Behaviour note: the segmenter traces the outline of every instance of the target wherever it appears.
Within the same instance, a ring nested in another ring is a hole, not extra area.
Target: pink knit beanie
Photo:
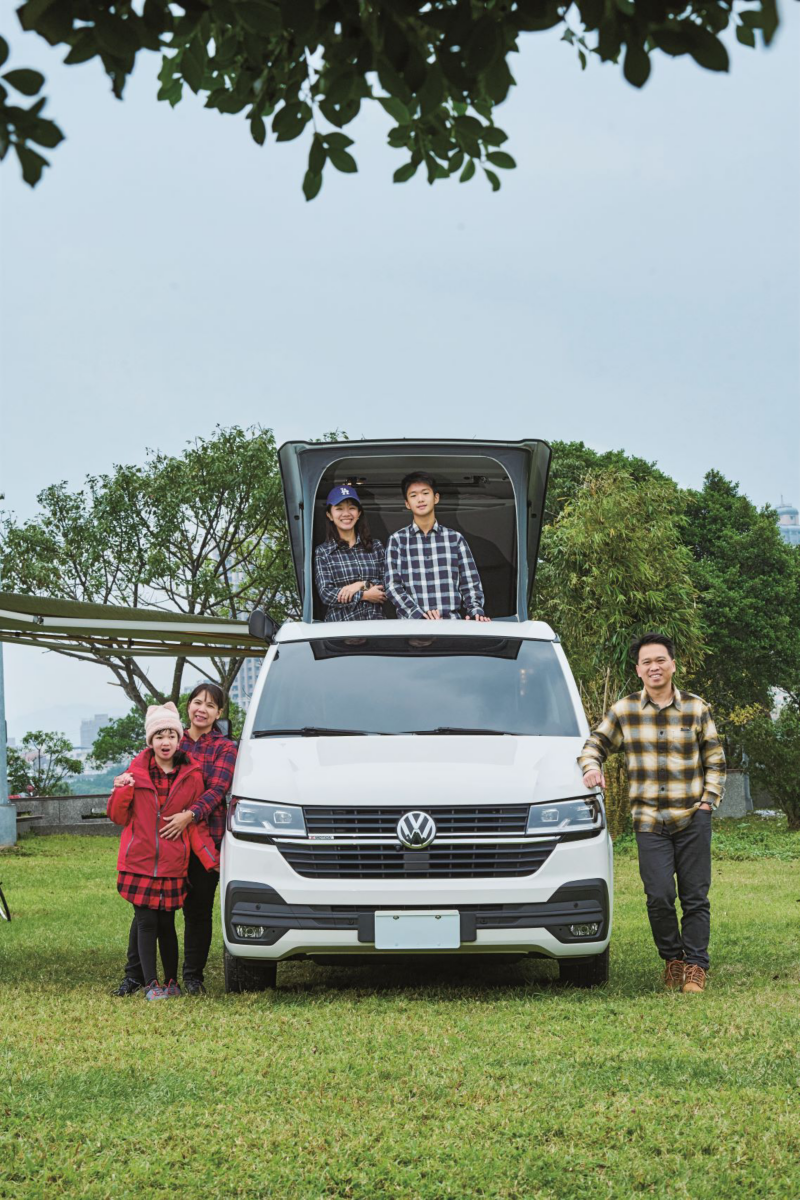
[[[179,713],[173,701],[162,705],[150,705],[147,710],[145,720],[146,744],[150,747],[154,734],[163,729],[173,729],[177,732],[180,740],[183,734],[183,727]]]

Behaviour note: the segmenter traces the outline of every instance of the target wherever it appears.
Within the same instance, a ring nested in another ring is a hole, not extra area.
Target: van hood
[[[450,736],[445,735],[399,736],[251,739],[240,746],[233,789],[234,795],[286,804],[335,806],[339,805],[428,807],[495,803],[524,804],[557,800],[586,793],[577,759],[583,744],[582,737]]]

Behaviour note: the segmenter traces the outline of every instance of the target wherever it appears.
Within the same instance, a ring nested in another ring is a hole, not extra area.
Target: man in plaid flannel
[[[625,753],[634,830],[637,842],[640,873],[646,894],[648,914],[655,944],[665,964],[665,987],[693,994],[703,991],[709,966],[708,947],[710,929],[711,837],[712,811],[722,800],[725,777],[725,755],[707,703],[701,699],[672,685],[676,667],[673,642],[667,635],[652,632],[638,639],[631,648],[643,689],[616,702],[589,737],[578,759],[586,787],[606,786],[602,766],[609,754],[622,749]],[[683,914],[680,930],[675,908],[675,876]]]
[[[386,552],[386,592],[400,618],[437,620],[460,618],[464,609],[468,620],[488,621],[483,609],[484,596],[480,578],[473,556],[463,535],[440,524],[436,517],[435,507],[440,498],[433,478],[425,472],[417,471],[406,476],[401,483],[406,508],[414,515],[412,523],[389,536]]]

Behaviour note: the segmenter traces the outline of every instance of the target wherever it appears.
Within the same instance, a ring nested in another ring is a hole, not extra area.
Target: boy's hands
[[[383,603],[386,599],[386,594],[383,585],[375,584],[364,591],[362,599],[375,603]]]
[[[478,622],[488,622],[492,619],[487,616],[482,614],[477,614],[473,617],[468,615],[465,619],[469,621],[470,620],[474,620]]]
[[[129,772],[124,772],[116,777],[113,782],[113,787],[115,788],[133,785],[135,781],[133,775]]]
[[[440,610],[436,609],[432,609],[426,611],[424,615],[425,619],[434,620],[438,620],[442,619]]]

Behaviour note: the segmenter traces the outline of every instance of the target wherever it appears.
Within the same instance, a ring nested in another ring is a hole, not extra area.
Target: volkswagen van
[[[545,442],[379,442],[288,443],[279,454],[303,619],[275,630],[263,614],[253,616],[266,641],[265,657],[243,731],[222,850],[221,890],[226,990],[260,990],[276,985],[278,963],[305,958],[324,963],[452,955],[556,959],[562,980],[586,988],[606,981],[612,918],[612,853],[601,794],[585,789],[576,758],[589,731],[579,694],[556,632],[542,622],[528,620],[550,457]],[[313,589],[313,547],[324,538],[324,498],[337,483],[357,486],[375,536],[383,539],[410,520],[400,488],[402,475],[419,467],[435,477],[440,495],[437,518],[466,535],[483,581],[489,622],[395,620],[387,604],[386,620],[326,623]]]

